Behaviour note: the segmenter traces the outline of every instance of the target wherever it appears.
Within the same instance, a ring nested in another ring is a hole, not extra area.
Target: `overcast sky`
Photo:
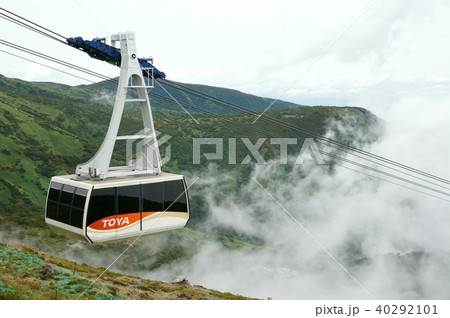
[[[382,114],[397,101],[416,93],[427,100],[449,95],[450,77],[450,1],[391,1],[383,0],[335,1],[331,0],[313,1],[197,1],[101,1],[85,0],[49,1],[2,0],[2,7],[38,23],[67,37],[80,36],[89,39],[128,30],[136,32],[138,56],[154,56],[155,66],[166,73],[168,79],[232,88],[258,95],[282,99],[309,105],[358,105]],[[118,76],[119,69],[91,58],[79,51],[0,19],[0,38],[93,70],[111,76]],[[0,52],[0,73],[7,76],[36,81],[51,81],[74,85],[90,83],[16,58]],[[0,49],[30,57],[0,45]]]

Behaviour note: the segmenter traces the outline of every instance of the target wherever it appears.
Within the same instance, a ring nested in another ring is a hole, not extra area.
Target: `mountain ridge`
[[[10,79],[0,74],[0,87],[14,89],[20,92],[25,92],[43,96],[76,102],[82,102],[101,107],[111,107],[114,99],[117,87],[117,78],[92,84],[71,86],[64,84],[49,82],[29,82],[18,79]],[[194,84],[178,83],[187,87],[213,96],[220,99],[226,98],[229,102],[245,105],[249,110],[256,111],[263,111],[276,100],[249,94],[234,89],[198,84]],[[170,98],[174,97],[178,101],[185,103],[191,103],[200,109],[209,111],[216,114],[222,114],[237,113],[228,109],[223,109],[212,103],[167,86],[163,88],[159,82],[155,82],[152,91],[157,94]],[[182,111],[175,101],[171,103],[157,98],[151,98],[152,108],[156,108],[156,112],[161,108]],[[277,110],[301,107],[305,107],[305,105],[300,105],[290,102],[278,100],[271,107],[272,110]]]

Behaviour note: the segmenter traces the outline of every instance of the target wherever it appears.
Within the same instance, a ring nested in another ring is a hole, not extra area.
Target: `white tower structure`
[[[91,159],[84,163],[77,165],[76,170],[76,175],[102,180],[109,177],[122,176],[128,176],[136,174],[151,174],[155,175],[160,174],[162,165],[157,140],[157,136],[154,126],[150,103],[146,89],[153,88],[152,69],[143,70],[140,65],[137,59],[135,37],[133,32],[126,32],[111,36],[111,45],[116,47],[116,43],[120,45],[121,59],[121,68],[119,81],[113,110],[108,130],[104,140],[98,151]],[[137,131],[135,135],[118,136],[120,124],[125,106],[132,103],[140,104],[143,122],[143,127]],[[126,140],[127,156],[128,161],[125,166],[113,167],[110,166],[114,148],[117,140]],[[137,146],[135,160],[130,155],[136,146]],[[137,98],[131,98],[130,93],[134,90],[137,94]],[[142,73],[149,74],[147,82]]]

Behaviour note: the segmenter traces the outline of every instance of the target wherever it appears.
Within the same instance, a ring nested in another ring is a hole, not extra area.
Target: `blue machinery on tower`
[[[85,40],[81,37],[75,37],[73,38],[68,38],[67,43],[71,46],[80,50],[87,53],[91,57],[103,61],[105,61],[116,66],[120,67],[122,62],[121,55],[121,51],[123,48],[118,48],[114,45],[116,41],[113,36],[111,40],[111,45],[106,44],[106,38],[95,38],[92,40]],[[155,79],[160,78],[165,79],[166,75],[153,66],[153,58],[137,58],[138,62],[143,70],[145,77],[147,75],[145,70],[149,69],[153,69],[153,76]]]

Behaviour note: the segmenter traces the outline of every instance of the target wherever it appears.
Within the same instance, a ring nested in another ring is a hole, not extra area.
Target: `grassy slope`
[[[91,267],[85,264],[79,264],[39,253],[34,248],[23,246],[8,246],[0,243],[0,299],[78,299],[136,299],[249,299],[242,296],[207,289],[201,286],[191,286],[188,282],[176,283],[167,283],[156,281],[152,281],[133,276],[120,274],[100,268]]]

